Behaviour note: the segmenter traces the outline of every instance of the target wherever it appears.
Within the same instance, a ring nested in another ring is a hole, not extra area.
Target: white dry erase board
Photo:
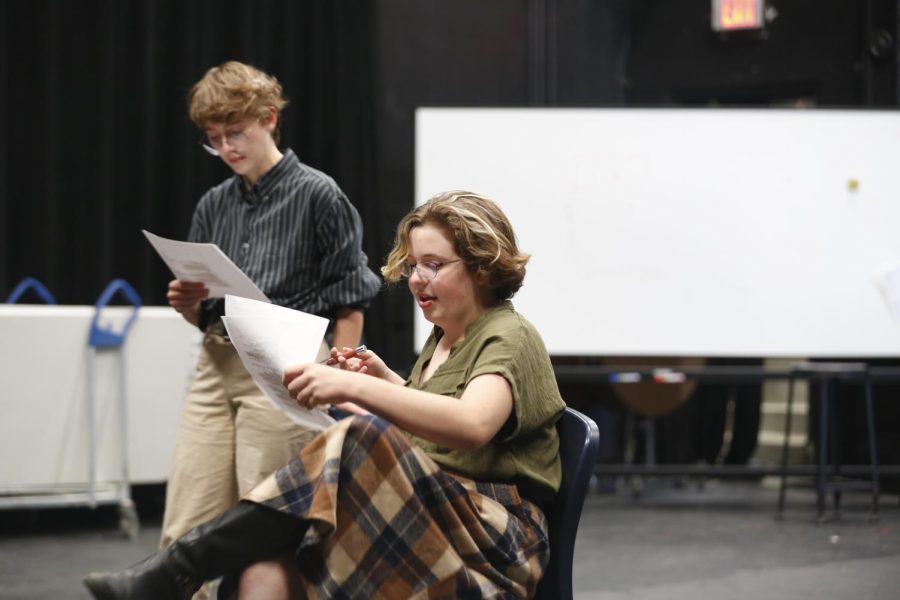
[[[606,356],[900,357],[900,316],[891,314],[883,285],[886,273],[900,266],[900,111],[711,109],[420,109],[416,114],[416,202],[448,189],[469,189],[496,199],[513,223],[522,249],[532,254],[524,287],[514,299],[515,307],[537,326],[552,354]],[[416,310],[416,346],[421,347],[431,327]]]

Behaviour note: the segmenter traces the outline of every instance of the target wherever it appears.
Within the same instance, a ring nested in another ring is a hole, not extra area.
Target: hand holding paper
[[[287,367],[301,363],[315,363],[327,325],[327,319],[295,310],[249,299],[226,295],[224,323],[233,344],[254,381],[274,406],[282,410],[297,424],[319,431],[335,422],[322,408],[307,409],[298,405],[282,384],[282,374]]]
[[[314,363],[305,363],[289,367],[284,371],[283,382],[290,397],[295,399],[300,406],[313,410],[320,406],[335,406],[341,409],[351,404],[348,400],[348,392],[353,386],[352,380],[360,380],[360,375],[341,369]]]

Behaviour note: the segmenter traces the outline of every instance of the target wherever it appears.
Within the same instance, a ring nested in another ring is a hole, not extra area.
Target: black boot
[[[126,570],[113,573],[91,573],[84,577],[83,582],[97,600],[130,599],[139,600],[183,599],[189,600],[205,581],[214,579],[227,573],[238,572],[252,564],[296,549],[306,528],[306,522],[253,502],[242,501],[220,516],[193,529],[169,546]]]

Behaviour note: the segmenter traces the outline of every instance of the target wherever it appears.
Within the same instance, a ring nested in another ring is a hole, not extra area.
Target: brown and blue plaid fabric
[[[251,491],[245,498],[310,521],[310,526],[296,554],[308,598],[387,599],[428,598],[531,598],[550,554],[544,514],[534,504],[521,498],[512,485],[475,482],[444,471],[403,433],[377,416],[345,418],[315,438],[297,457]]]

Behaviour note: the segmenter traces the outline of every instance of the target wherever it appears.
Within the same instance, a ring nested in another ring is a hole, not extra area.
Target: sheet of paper
[[[282,376],[285,368],[295,364],[315,361],[328,323],[327,319],[287,308],[226,294],[226,306],[223,321],[233,344],[254,381],[274,406],[284,412],[297,424],[315,430],[321,430],[335,423],[322,406],[309,409],[299,406],[282,385]]]
[[[228,258],[215,243],[196,243],[173,240],[160,237],[146,230],[141,230],[148,240],[177,278],[188,281],[203,281],[210,291],[210,297],[223,297],[228,293],[265,302],[270,301],[247,275]]]
[[[896,321],[900,322],[900,267],[896,267],[886,272],[877,283],[884,299],[891,314]]]

